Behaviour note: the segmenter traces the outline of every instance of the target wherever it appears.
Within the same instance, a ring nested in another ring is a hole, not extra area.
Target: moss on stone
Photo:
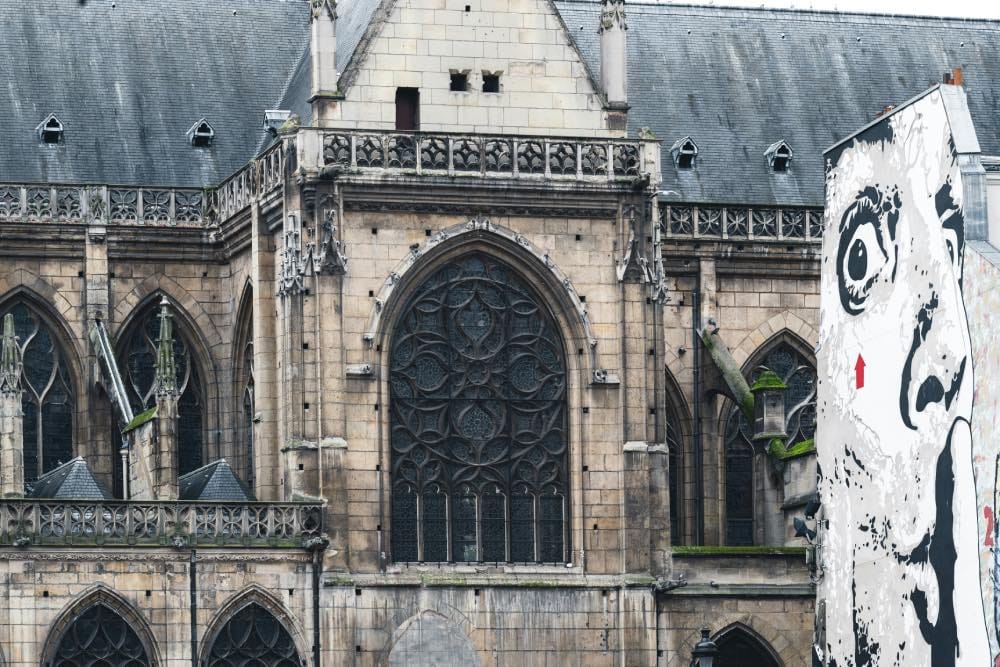
[[[782,461],[801,457],[816,452],[815,440],[811,438],[801,441],[787,448],[784,445],[783,441],[779,438],[775,438],[770,441],[767,451],[769,455],[778,460]]]
[[[760,374],[751,387],[751,391],[755,393],[762,390],[786,390],[787,386],[778,375],[771,371],[767,370]]]
[[[127,433],[134,430],[155,418],[157,413],[156,406],[149,409],[134,416],[133,418],[123,430],[123,433]]]

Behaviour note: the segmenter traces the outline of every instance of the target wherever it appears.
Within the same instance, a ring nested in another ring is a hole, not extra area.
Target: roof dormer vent
[[[783,173],[788,171],[793,154],[791,149],[783,139],[768,147],[764,154],[770,169],[776,173]]]
[[[264,129],[272,135],[276,135],[279,129],[292,115],[290,110],[265,110],[263,124]]]
[[[671,149],[671,153],[675,166],[679,169],[694,169],[698,152],[698,148],[694,141],[688,135],[674,143]]]
[[[213,143],[215,134],[214,130],[208,121],[204,117],[198,121],[188,130],[187,134],[192,145],[196,147],[208,147]]]
[[[36,127],[36,131],[41,141],[47,144],[57,144],[62,142],[64,135],[64,128],[62,122],[53,114],[51,114]]]

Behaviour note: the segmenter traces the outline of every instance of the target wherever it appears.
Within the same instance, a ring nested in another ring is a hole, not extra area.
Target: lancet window
[[[220,630],[213,642],[206,661],[207,667],[300,667],[301,663],[295,644],[289,632],[272,613],[257,603],[252,603],[237,612]]]
[[[17,302],[8,308],[0,310],[0,322],[8,312],[14,315],[14,330],[22,355],[23,368],[21,380],[22,390],[24,473],[26,483],[30,483],[39,476],[70,460],[73,455],[73,440],[74,391],[65,356],[51,329],[36,311],[23,302]]]
[[[60,639],[50,667],[91,667],[97,665],[105,665],[117,667],[147,667],[152,664],[145,648],[137,634],[119,614],[103,604],[98,603],[91,606],[73,620]]]
[[[527,283],[505,264],[477,252],[446,263],[420,285],[400,316],[393,334],[390,358],[392,497],[392,548],[394,561],[523,562],[565,562],[568,556],[568,449],[564,345],[552,317]]]
[[[242,450],[242,455],[239,459],[243,470],[243,477],[249,487],[253,488],[255,479],[254,472],[254,428],[253,428],[255,409],[254,382],[253,349],[253,343],[250,339],[244,346],[242,353]]]

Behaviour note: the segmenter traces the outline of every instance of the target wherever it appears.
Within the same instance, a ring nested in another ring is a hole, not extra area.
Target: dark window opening
[[[791,157],[784,151],[779,151],[775,156],[773,162],[773,170],[776,172],[786,172],[788,169],[788,165]]]
[[[202,122],[193,131],[191,140],[193,145],[197,147],[206,147],[212,144],[214,136],[214,131],[207,122]]]
[[[91,665],[95,664],[116,665],[138,665],[151,664],[145,648],[137,634],[123,618],[110,608],[100,603],[92,606],[81,614],[77,615],[62,635],[55,651],[53,664],[62,665]]]
[[[52,116],[44,125],[41,131],[41,136],[44,143],[51,144],[61,143],[63,135],[63,127],[60,121],[56,118]]]
[[[397,88],[395,100],[396,108],[396,130],[419,130],[419,88]]]
[[[242,609],[230,619],[215,637],[207,658],[202,662],[209,667],[222,667],[258,665],[268,665],[278,667],[291,667],[303,664],[291,635],[281,622],[269,611],[255,602]]]
[[[683,169],[692,169],[694,166],[696,154],[696,150],[692,143],[688,142],[681,149],[678,156],[678,168]]]
[[[456,72],[452,71],[450,75],[450,91],[455,92],[467,92],[468,88],[468,72]]]
[[[501,92],[500,87],[500,73],[493,73],[483,72],[483,84],[482,91],[485,93],[497,93]]]

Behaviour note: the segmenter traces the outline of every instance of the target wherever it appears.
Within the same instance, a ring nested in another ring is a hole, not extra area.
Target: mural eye
[[[837,267],[841,300],[846,311],[852,314],[860,313],[870,290],[888,259],[881,234],[880,219],[867,200],[859,200],[844,216],[845,228],[841,236]]]

